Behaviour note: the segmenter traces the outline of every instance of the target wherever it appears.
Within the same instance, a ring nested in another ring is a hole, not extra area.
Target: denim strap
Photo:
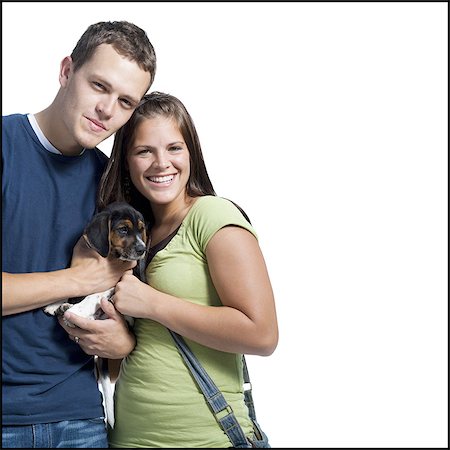
[[[202,392],[211,410],[217,421],[230,440],[234,448],[249,448],[251,446],[237,420],[231,407],[227,402],[222,394],[181,336],[173,331],[169,330],[180,353]],[[244,360],[244,375],[246,371],[248,379],[248,374]],[[247,394],[245,397],[247,402]]]

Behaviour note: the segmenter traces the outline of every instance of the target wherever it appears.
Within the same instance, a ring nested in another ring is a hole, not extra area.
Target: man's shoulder
[[[108,163],[109,157],[101,150],[97,147],[88,151],[91,151],[102,165],[106,165]]]
[[[10,126],[15,124],[24,122],[26,118],[26,114],[14,113],[15,114],[3,115],[2,118],[2,126],[6,125]]]
[[[20,142],[28,137],[30,137],[31,125],[30,125],[26,114],[11,114],[2,116],[2,141],[3,145],[2,148],[6,147],[10,144]]]

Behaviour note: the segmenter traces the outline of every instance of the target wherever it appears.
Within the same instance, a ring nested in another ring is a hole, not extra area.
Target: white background
[[[106,20],[130,20],[146,30],[157,52],[158,68],[153,89],[168,92],[180,98],[192,114],[199,133],[208,170],[218,194],[233,199],[247,210],[259,235],[276,296],[280,333],[278,349],[269,358],[249,357],[257,414],[274,447],[447,447],[448,321],[447,317],[448,145],[448,27],[446,2],[393,3],[146,3],[2,2],[2,36],[3,114],[37,112],[49,105],[57,91],[59,63],[90,24]],[[99,147],[109,155],[112,143],[111,137]]]

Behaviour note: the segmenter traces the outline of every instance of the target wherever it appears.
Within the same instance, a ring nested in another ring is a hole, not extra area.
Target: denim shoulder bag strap
[[[247,388],[244,392],[245,402],[248,408],[250,417],[252,421],[255,435],[255,441],[250,442],[244,433],[236,418],[232,409],[225,399],[223,395],[180,335],[168,329],[171,334],[180,353],[203,394],[212,413],[215,417],[219,425],[228,437],[234,448],[269,447],[267,436],[263,432],[256,420],[254,406],[251,391],[251,386],[247,368],[244,356],[243,358],[244,376],[244,384]]]
[[[253,447],[264,448],[270,448],[267,435],[263,431],[256,419],[255,409],[252,394],[252,386],[250,380],[246,362],[244,354],[242,357],[243,363],[244,394],[245,403],[249,411],[249,415],[253,425],[254,438],[252,441]]]

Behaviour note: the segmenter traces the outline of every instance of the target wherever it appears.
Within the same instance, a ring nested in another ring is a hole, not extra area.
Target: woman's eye
[[[172,146],[174,147],[171,147],[170,146],[169,151],[181,151],[182,149],[182,147],[176,146]]]

